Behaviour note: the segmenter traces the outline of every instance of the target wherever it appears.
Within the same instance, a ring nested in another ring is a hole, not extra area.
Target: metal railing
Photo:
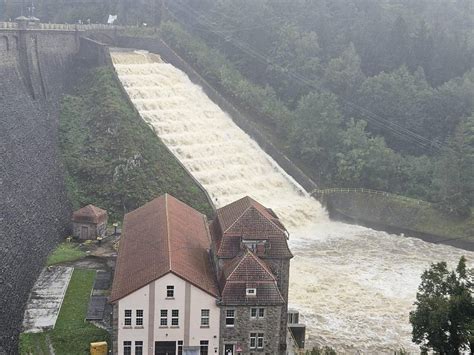
[[[15,22],[0,22],[0,29],[16,29],[18,26],[19,25]]]
[[[81,31],[100,30],[113,30],[118,29],[123,27],[119,26],[103,24],[66,24],[44,23],[39,23],[39,24],[28,27],[28,29],[33,30],[52,30],[73,31],[77,30]],[[14,22],[0,22],[0,29],[18,29],[18,23]]]
[[[330,188],[326,189],[315,189],[310,192],[311,195],[317,195],[322,196],[337,193],[361,193],[366,194],[383,196],[406,201],[415,202],[420,205],[432,206],[432,203],[425,201],[412,198],[383,191],[375,190],[364,188]]]

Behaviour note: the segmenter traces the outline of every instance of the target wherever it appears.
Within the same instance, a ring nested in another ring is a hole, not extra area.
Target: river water
[[[388,353],[401,348],[415,352],[417,348],[411,341],[411,327],[408,321],[408,313],[412,308],[421,274],[432,262],[447,260],[452,267],[462,254],[472,260],[474,254],[448,246],[431,244],[418,239],[387,234],[363,227],[330,221],[324,208],[287,174],[204,93],[200,87],[192,83],[186,74],[169,64],[162,62],[158,56],[139,51],[135,52],[112,52],[113,62],[123,85],[143,119],[153,127],[156,133],[208,192],[218,207],[248,195],[274,210],[290,232],[290,246],[295,256],[291,263],[289,304],[300,311],[307,326],[307,345],[328,345],[345,352]]]

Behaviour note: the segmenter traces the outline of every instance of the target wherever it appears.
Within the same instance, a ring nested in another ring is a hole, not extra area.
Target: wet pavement
[[[74,267],[56,266],[43,269],[31,292],[26,308],[23,323],[24,331],[33,333],[43,331],[49,329],[54,328],[60,309],[74,269]]]

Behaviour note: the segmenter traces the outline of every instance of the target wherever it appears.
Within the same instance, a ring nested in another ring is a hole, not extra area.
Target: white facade
[[[174,342],[177,355],[179,342],[185,347],[192,346],[198,347],[208,342],[208,354],[218,353],[220,313],[215,297],[205,292],[183,279],[170,272],[159,279],[154,281],[129,295],[117,301],[118,325],[117,349],[116,353],[120,355],[124,354],[124,346],[130,345],[132,355],[136,354],[136,346],[143,342],[143,354],[155,354],[155,346],[172,346]],[[173,286],[173,297],[169,297],[168,286]],[[143,310],[143,325],[140,325],[140,310]],[[131,314],[131,318],[126,320],[126,316]],[[139,310],[137,323],[137,310]],[[210,314],[206,322],[207,314]]]

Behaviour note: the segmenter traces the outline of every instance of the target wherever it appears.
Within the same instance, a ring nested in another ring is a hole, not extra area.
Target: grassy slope
[[[76,269],[73,274],[54,330],[50,334],[53,346],[57,355],[65,355],[84,354],[88,353],[91,342],[102,341],[109,341],[109,335],[106,331],[95,326],[85,321],[90,293],[93,286],[95,275],[95,271],[91,270],[80,270]]]
[[[91,342],[100,341],[106,341],[110,342],[109,334],[104,330],[97,327],[85,321],[90,293],[93,286],[95,275],[95,270],[84,270],[76,269],[74,271],[67,291],[54,329],[44,333],[32,334],[23,333],[20,337],[20,354],[49,354],[47,340],[48,336],[57,355],[81,355],[89,353],[89,347]]]
[[[171,194],[207,215],[211,215],[212,210],[204,194],[150,128],[136,113],[125,98],[111,68],[99,68],[84,74],[84,80],[79,84],[75,95],[65,97],[62,104],[60,128],[60,146],[67,173],[66,181],[70,198],[75,208],[91,203],[108,210],[113,219],[121,219],[123,214],[140,206],[154,198],[166,192]]]
[[[63,243],[58,245],[56,249],[48,256],[47,262],[47,266],[48,266],[64,262],[77,260],[82,258],[86,256],[86,253],[78,248],[78,245],[74,243]]]

